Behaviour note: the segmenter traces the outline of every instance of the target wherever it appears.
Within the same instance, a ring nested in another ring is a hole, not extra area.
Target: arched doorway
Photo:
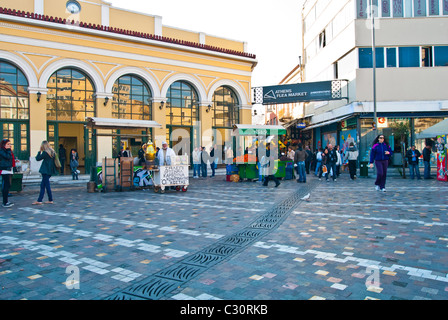
[[[28,81],[23,72],[16,66],[8,62],[0,60],[0,134],[3,139],[8,139],[11,141],[13,153],[17,159],[28,160],[30,156],[29,143],[29,104]]]
[[[92,166],[96,165],[96,141],[94,141],[92,132],[85,128],[86,117],[95,117],[96,109],[95,88],[92,81],[83,71],[73,68],[63,68],[53,73],[49,79],[47,85],[48,90],[47,97],[47,138],[51,145],[58,151],[61,144],[66,149],[67,158],[71,149],[78,150],[80,169],[82,172],[89,173]]]
[[[127,74],[116,80],[112,88],[113,97],[112,100],[112,117],[116,119],[145,120],[152,120],[152,93],[149,87],[141,77],[131,74]],[[115,157],[122,147],[125,151],[128,147],[135,158],[142,143],[146,143],[148,140],[152,140],[153,134],[151,129],[141,130],[143,129],[116,129],[113,133],[118,135],[113,137],[113,150],[112,152]],[[129,135],[129,139],[124,137]]]

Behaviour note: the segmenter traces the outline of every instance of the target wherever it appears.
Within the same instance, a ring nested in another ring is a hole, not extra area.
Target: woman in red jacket
[[[11,148],[11,142],[7,139],[3,139],[0,144],[0,170],[2,177],[3,182],[2,183],[2,191],[3,201],[2,206],[8,208],[14,205],[8,201],[8,196],[11,185],[13,172],[13,168],[15,167],[15,160],[14,155]]]

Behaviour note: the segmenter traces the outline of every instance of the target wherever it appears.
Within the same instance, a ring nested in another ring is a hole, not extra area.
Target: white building
[[[395,134],[394,125],[400,121],[410,125],[410,133],[407,143],[414,143],[415,134],[448,117],[448,0],[373,0],[376,16],[375,20],[376,74],[376,110],[380,121],[379,128],[386,136],[395,150],[394,164],[401,163],[399,138]],[[303,118],[309,123],[304,132],[312,130],[312,148],[324,147],[330,141],[342,146],[353,139],[360,146],[360,160],[365,159],[377,132],[373,130],[374,100],[372,56],[372,25],[369,17],[370,7],[370,0],[306,0],[302,10],[303,28],[303,82],[310,82],[339,79],[347,79],[348,99],[336,101],[306,103]],[[416,141],[420,151],[425,141]]]

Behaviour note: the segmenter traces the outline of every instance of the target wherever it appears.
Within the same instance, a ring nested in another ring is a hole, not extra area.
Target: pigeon
[[[308,194],[301,198],[301,200],[308,201],[309,201],[310,197],[310,193],[308,193]]]

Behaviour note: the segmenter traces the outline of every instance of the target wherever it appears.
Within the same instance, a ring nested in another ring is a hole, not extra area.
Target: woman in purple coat
[[[381,134],[374,140],[370,155],[370,168],[373,168],[373,163],[375,163],[377,170],[377,178],[375,182],[376,190],[385,192],[386,191],[385,187],[386,181],[388,164],[389,160],[393,153],[390,146],[385,140],[385,136]]]

